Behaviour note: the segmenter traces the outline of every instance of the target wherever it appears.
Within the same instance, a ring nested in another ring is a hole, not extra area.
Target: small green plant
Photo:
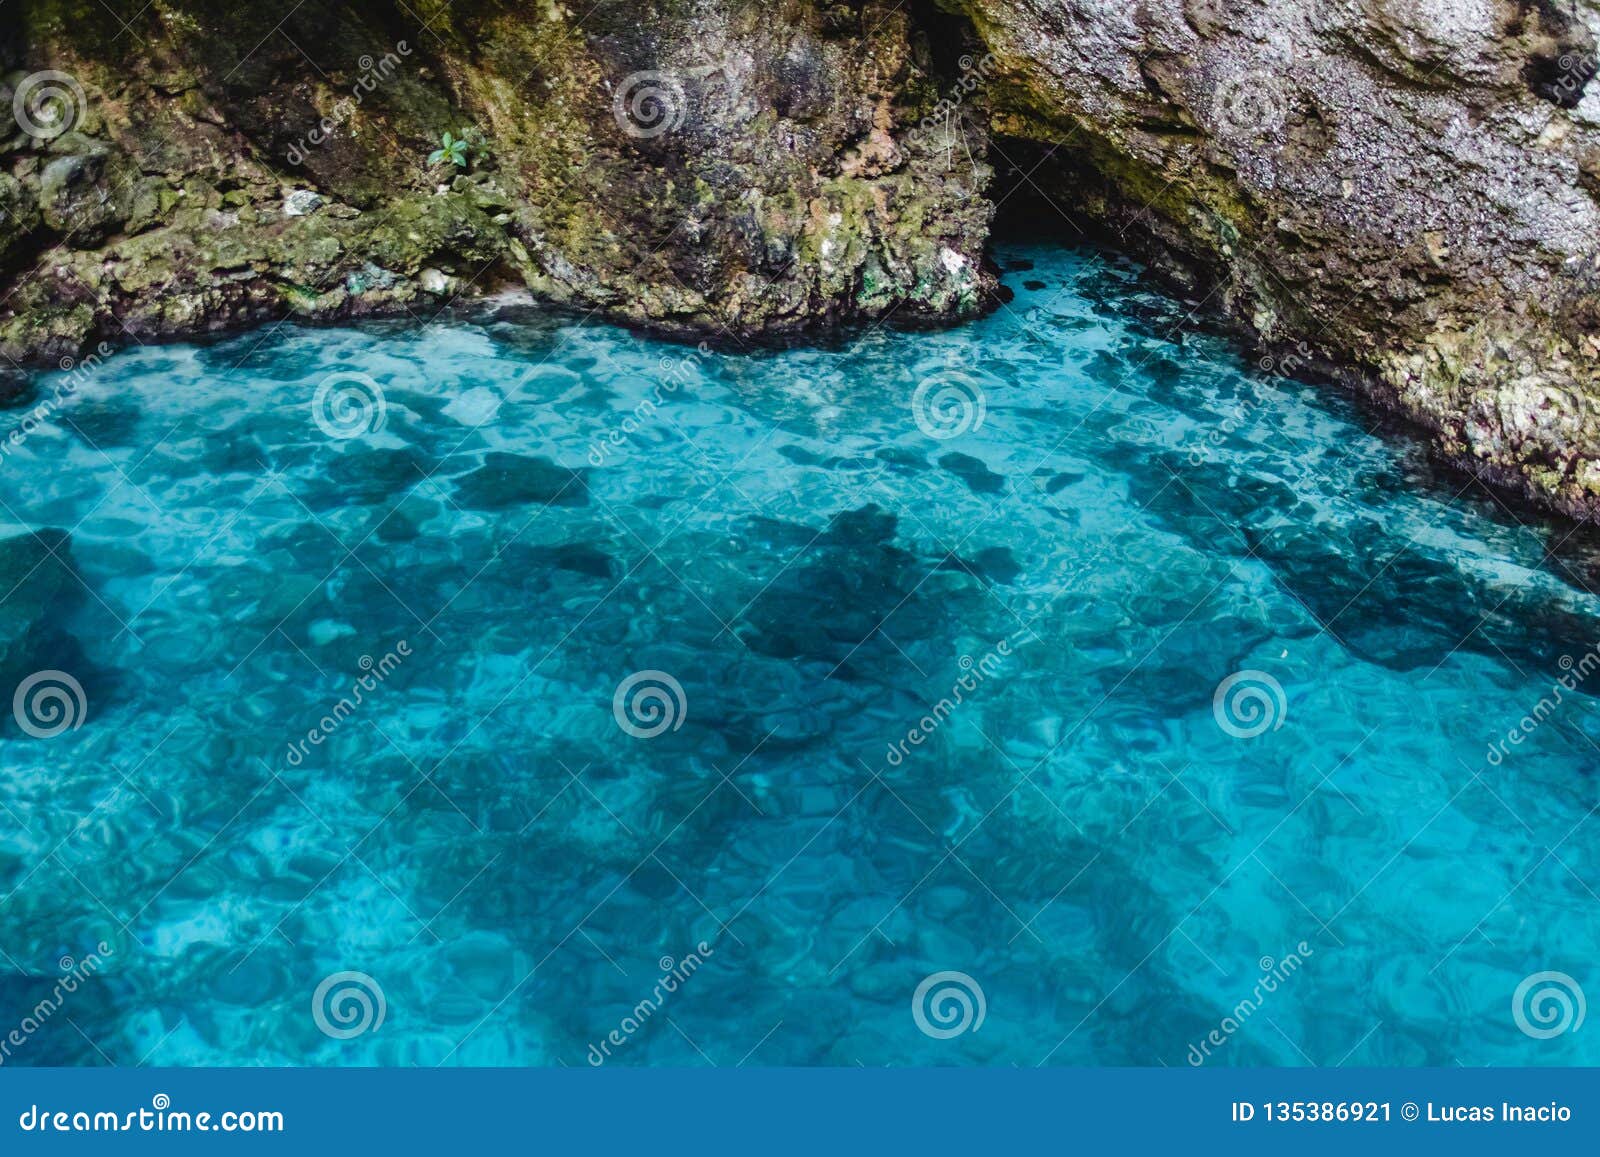
[[[464,133],[459,136],[453,136],[451,132],[445,131],[441,138],[441,147],[433,151],[427,158],[429,166],[447,161],[464,170],[468,165],[468,157],[469,143]]]

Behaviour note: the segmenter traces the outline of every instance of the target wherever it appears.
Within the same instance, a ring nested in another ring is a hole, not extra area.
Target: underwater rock
[[[562,571],[592,579],[615,582],[624,571],[621,561],[598,546],[580,541],[552,545],[528,544],[517,541],[502,548],[499,557],[501,565],[507,573],[521,576],[521,583],[547,581],[549,571]]]
[[[417,490],[426,495],[432,492],[427,482],[436,468],[435,460],[411,447],[395,449],[354,447],[347,445],[342,452],[331,458],[323,470],[326,486],[353,502],[375,504],[394,499]]]
[[[71,594],[76,582],[70,570],[69,537],[65,530],[48,528],[0,537],[0,680],[10,681],[39,667],[42,661],[35,655],[42,635],[50,628],[50,612],[63,603],[63,596]]]
[[[551,506],[583,506],[589,502],[588,488],[581,473],[559,465],[542,456],[527,456],[501,451],[487,453],[481,467],[456,481],[455,500],[468,508],[494,510],[527,503]]]
[[[894,645],[884,641],[883,631],[902,640],[924,636],[934,621],[917,589],[923,574],[912,553],[895,545],[897,517],[873,505],[835,515],[825,532],[808,536],[812,540],[799,560],[789,562],[761,591],[747,609],[738,633],[752,651],[777,658],[821,660],[836,664],[864,664],[886,659]]]
[[[951,452],[939,457],[939,465],[959,477],[976,494],[990,494],[1003,492],[1005,488],[1005,478],[994,472],[980,459],[958,452]]]
[[[1299,500],[1286,485],[1239,477],[1217,464],[1190,466],[1183,486],[1162,486],[1157,477],[1170,477],[1177,459],[1132,486],[1144,511],[1174,534],[1194,539],[1197,547],[1233,549],[1240,558],[1267,564],[1278,586],[1306,613],[1306,621],[1296,629],[1280,623],[1282,633],[1306,636],[1324,632],[1356,657],[1398,671],[1432,671],[1458,652],[1475,652],[1531,670],[1565,669],[1574,657],[1596,645],[1591,623],[1576,607],[1566,608],[1543,588],[1516,584],[1504,576],[1472,570],[1430,548],[1416,536],[1397,552],[1394,548],[1396,530],[1375,520],[1332,523]]]
[[[68,955],[51,961],[58,971],[16,972],[9,967],[0,978],[0,1015],[11,1028],[5,1058],[8,1067],[79,1066],[100,1066],[108,1063],[100,1041],[109,1045],[116,1024],[133,1003],[132,995],[111,969],[112,961],[90,951],[82,961]]]
[[[1022,572],[1022,567],[1009,547],[988,547],[980,550],[969,556],[952,555],[937,564],[937,569],[964,573],[987,581],[1008,584],[1014,583]]]

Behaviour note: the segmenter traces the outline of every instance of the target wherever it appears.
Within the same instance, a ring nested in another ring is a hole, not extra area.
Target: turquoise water
[[[64,731],[42,739],[6,714],[0,748],[0,917],[7,960],[0,1019],[19,1023],[69,966],[95,970],[1,1060],[14,1064],[1172,1064],[1600,1064],[1595,1028],[1530,1036],[1512,1010],[1522,980],[1552,970],[1594,990],[1600,924],[1599,711],[1585,690],[1600,605],[1579,586],[1585,546],[1428,466],[1333,392],[1265,374],[1107,255],[1034,246],[1001,253],[1016,300],[988,320],[940,334],[868,333],[837,348],[728,356],[544,315],[405,327],[273,328],[214,345],[138,349],[38,383],[33,403],[75,386],[0,462],[4,531],[62,529],[73,574],[50,594],[3,691],[38,669],[70,675]],[[1564,672],[1577,688],[1491,756]],[[1563,1017],[1529,996],[1534,1030]]]

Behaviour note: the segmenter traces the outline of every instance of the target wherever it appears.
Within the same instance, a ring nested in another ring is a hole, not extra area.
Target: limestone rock
[[[17,0],[21,37],[0,37],[0,72],[16,86],[37,69],[63,73],[67,132],[51,140],[22,134],[3,144],[10,184],[0,185],[0,275],[16,284],[0,309],[0,353],[42,362],[80,342],[214,329],[290,314],[324,318],[406,310],[422,294],[447,301],[521,282],[540,296],[663,332],[743,341],[886,317],[927,322],[976,315],[995,282],[982,260],[990,213],[985,131],[973,116],[959,118],[959,146],[922,130],[941,80],[927,33],[893,0],[860,0],[821,11],[804,0],[608,1],[579,10],[466,0],[430,12],[428,24],[384,0],[341,0],[313,6],[278,0],[221,10],[200,0],[156,0],[132,16],[72,0]],[[430,165],[445,131],[462,144]]]
[[[1600,514],[1592,464],[1600,459],[1600,317],[1596,159],[1600,157],[1600,86],[1595,85],[1600,5],[1511,0],[1155,0],[1130,7],[1071,0],[963,0],[994,57],[994,131],[1058,147],[1032,178],[1055,199],[1144,243],[1147,256],[1189,281],[1195,294],[1247,323],[1278,365],[1301,372],[1320,364],[1348,368],[1350,381],[1430,430],[1440,450],[1462,466],[1584,517]]]
[[[542,299],[661,332],[740,344],[863,322],[946,322],[977,314],[996,300],[985,252],[996,200],[1040,196],[1040,210],[1103,222],[1201,299],[1254,331],[1272,365],[1294,374],[1329,369],[1424,427],[1450,460],[1579,516],[1600,517],[1600,246],[1600,0],[945,0],[907,5],[894,0],[606,0],[578,8],[463,0],[429,9],[428,25],[390,0],[271,1],[220,8],[203,0],[155,0],[133,13],[79,0],[11,0],[12,27],[0,36],[0,101],[40,89],[28,77],[54,75],[49,117],[0,129],[0,359],[41,364],[103,342],[207,331],[290,315],[326,319],[439,307],[518,282]]]

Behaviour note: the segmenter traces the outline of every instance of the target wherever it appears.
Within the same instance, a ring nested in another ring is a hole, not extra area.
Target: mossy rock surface
[[[1134,7],[1017,1],[606,0],[576,7],[553,0],[261,0],[10,0],[0,39],[0,108],[19,90],[54,92],[70,123],[0,126],[0,358],[41,365],[107,341],[202,332],[287,316],[325,319],[422,311],[518,283],[542,299],[669,334],[738,345],[866,322],[956,322],[994,304],[994,277],[983,260],[998,197],[1036,199],[1041,214],[1103,223],[1202,302],[1239,320],[1286,373],[1330,368],[1426,429],[1450,460],[1582,517],[1600,514],[1600,96],[1589,92],[1600,33],[1600,0],[1560,5],[1491,0],[1469,5],[1155,0]],[[465,166],[426,161],[446,130],[470,141]],[[993,160],[1010,169],[1008,190],[996,192]]]
[[[802,2],[602,3],[578,18],[561,3],[262,3],[14,0],[21,22],[4,62],[7,98],[45,71],[62,73],[71,131],[9,139],[0,158],[0,268],[14,286],[0,312],[0,352],[20,362],[49,361],[78,343],[211,329],[273,316],[337,317],[404,310],[421,297],[468,296],[519,281],[537,295],[671,333],[744,341],[903,313],[908,320],[949,320],[979,312],[993,281],[981,264],[989,221],[985,131],[975,116],[964,120],[972,162],[955,167],[913,139],[920,110],[908,91],[935,91],[922,31],[890,0],[870,0],[829,16]],[[465,166],[426,161],[446,130],[469,141]],[[948,251],[959,253],[973,277],[949,276]]]

